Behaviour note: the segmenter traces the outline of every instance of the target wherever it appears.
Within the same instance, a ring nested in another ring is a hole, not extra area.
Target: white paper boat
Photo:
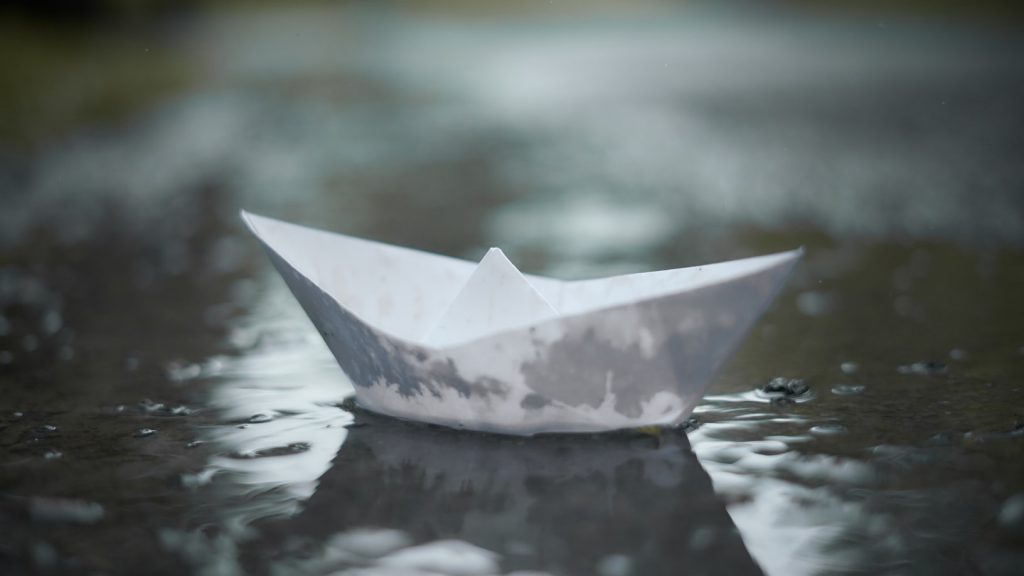
[[[492,249],[477,263],[307,228],[243,212],[243,219],[266,248],[273,263],[322,336],[356,389],[356,400],[363,408],[392,416],[460,428],[519,435],[553,432],[589,432],[648,426],[670,426],[684,422],[705,392],[714,374],[783,285],[802,250],[702,266],[570,282],[520,273],[498,249]]]

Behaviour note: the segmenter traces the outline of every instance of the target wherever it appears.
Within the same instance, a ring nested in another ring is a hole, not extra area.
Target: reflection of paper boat
[[[330,468],[320,478],[315,492],[299,514],[262,523],[258,542],[247,549],[261,551],[280,548],[280,542],[299,537],[303,543],[328,542],[337,534],[370,526],[402,530],[416,545],[439,539],[459,539],[502,555],[504,571],[520,570],[565,575],[611,573],[594,568],[611,553],[631,559],[632,573],[645,576],[689,573],[741,575],[762,574],[742,540],[682,430],[665,431],[659,438],[628,432],[594,435],[547,435],[525,442],[515,438],[466,433],[416,425],[355,411],[355,423]],[[340,568],[320,565],[318,570],[285,569],[280,572],[327,573]],[[305,554],[318,549],[307,544],[302,549]]]
[[[244,213],[246,221],[352,381],[359,404],[372,411],[454,427],[523,435],[545,432],[582,432],[681,423],[690,413],[710,383],[711,377],[779,290],[801,252],[797,251],[695,267],[571,282],[521,274],[497,249],[490,250],[480,264],[321,231]]]

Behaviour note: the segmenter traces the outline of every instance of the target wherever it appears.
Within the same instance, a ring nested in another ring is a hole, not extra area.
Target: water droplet
[[[14,358],[13,354],[7,350],[2,350],[0,353],[0,365],[7,365],[12,363]]]
[[[24,416],[24,412],[16,411],[12,413],[12,418],[15,419],[20,419]]]
[[[186,448],[192,449],[200,446],[204,444],[205,444],[205,442],[201,440],[194,440],[186,444]]]
[[[0,336],[6,336],[11,332],[10,323],[4,315],[0,314]]]
[[[63,454],[60,450],[49,450],[43,454],[43,458],[47,460],[54,460],[62,458]]]
[[[157,433],[157,429],[145,428],[140,428],[134,433],[134,437],[139,438],[151,436]]]
[[[964,350],[959,348],[953,348],[949,353],[950,358],[956,361],[963,361],[968,357],[968,353]]]
[[[902,374],[915,374],[932,376],[945,374],[948,370],[947,364],[933,361],[924,361],[918,362],[908,365],[898,366],[897,371]]]
[[[859,369],[859,364],[855,362],[843,362],[840,366],[840,370],[845,374],[851,374],[856,373]]]
[[[124,366],[125,370],[130,371],[135,371],[139,366],[140,362],[138,358],[134,357],[127,357],[124,362]]]
[[[840,384],[835,386],[831,390],[833,394],[844,396],[856,395],[861,394],[865,389],[865,385]]]
[[[248,420],[249,423],[263,423],[272,421],[274,419],[273,415],[266,413],[259,413],[250,417]]]
[[[72,360],[75,356],[75,351],[73,347],[69,345],[65,345],[60,348],[58,355],[59,359],[63,361],[68,361]]]

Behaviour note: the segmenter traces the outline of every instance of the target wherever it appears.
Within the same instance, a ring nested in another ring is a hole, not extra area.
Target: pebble
[[[768,394],[781,394],[788,397],[800,396],[806,394],[809,390],[809,386],[803,379],[790,379],[783,377],[776,377],[763,387],[762,391]]]

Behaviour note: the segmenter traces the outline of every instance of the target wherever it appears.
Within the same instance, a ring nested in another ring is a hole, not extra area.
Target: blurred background
[[[718,380],[689,441],[759,568],[771,573],[1011,573],[1024,559],[1024,401],[1024,161],[1024,11],[1010,2],[731,2],[535,0],[506,5],[455,0],[272,3],[236,0],[13,0],[0,9],[0,535],[0,568],[11,573],[57,572],[226,574],[267,571],[266,556],[291,551],[243,548],[263,521],[299,510],[343,444],[349,386],[237,217],[240,210],[470,259],[497,245],[525,272],[572,278],[693,265],[806,246],[808,252],[791,283]],[[774,404],[752,392],[777,375],[809,381],[814,397]],[[506,551],[503,566],[577,573],[546,558]],[[672,558],[623,554],[651,572],[673,569]],[[600,574],[626,574],[600,550],[588,550]],[[291,563],[281,570],[317,572]]]

